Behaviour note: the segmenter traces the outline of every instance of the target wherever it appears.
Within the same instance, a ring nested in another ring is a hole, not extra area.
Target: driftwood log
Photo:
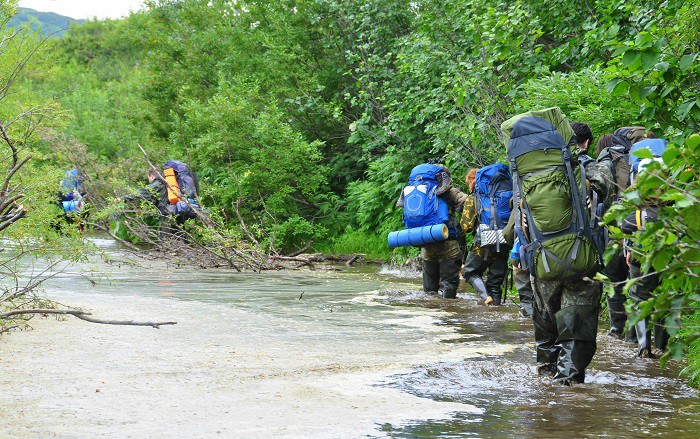
[[[149,326],[158,329],[162,326],[167,325],[174,325],[178,322],[146,322],[124,321],[104,320],[88,317],[90,313],[80,310],[68,310],[46,309],[19,309],[10,311],[4,313],[0,313],[0,318],[6,318],[18,315],[33,314],[47,314],[70,315],[89,322],[102,324],[117,325],[142,326]]]

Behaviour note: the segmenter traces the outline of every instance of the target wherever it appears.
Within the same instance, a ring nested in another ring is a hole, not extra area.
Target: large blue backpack
[[[198,197],[198,190],[195,178],[185,163],[174,160],[170,160],[165,163],[164,169],[172,168],[175,172],[179,189],[185,198],[194,199]]]
[[[652,160],[663,163],[662,156],[667,147],[668,141],[658,138],[653,138],[651,139],[645,139],[635,143],[630,150],[629,157],[630,178],[630,182],[633,182],[635,178],[645,166],[652,162]],[[653,159],[638,157],[635,153],[644,149],[650,150]]]
[[[499,231],[503,229],[508,221],[511,214],[511,199],[513,195],[513,182],[508,166],[499,162],[479,169],[476,174],[474,191],[475,211],[479,219],[479,225],[475,237],[479,246],[495,246],[496,251],[500,251],[500,244],[505,244],[505,240]]]
[[[442,166],[430,164],[422,164],[413,168],[410,174],[408,183],[403,190],[403,214],[404,224],[407,229],[419,227],[443,224],[447,223],[449,219],[449,215],[447,203],[437,193],[439,184],[438,176],[445,172]]]
[[[85,194],[84,184],[83,184],[80,172],[76,169],[72,169],[66,172],[65,177],[60,184],[60,190],[64,196],[70,193],[74,190],[81,194]]]
[[[511,174],[507,165],[500,163],[496,163],[482,168],[477,171],[475,179],[475,205],[477,213],[479,213],[480,223],[494,229],[502,230],[508,221],[511,213],[511,208],[510,201],[513,195],[513,184]]]

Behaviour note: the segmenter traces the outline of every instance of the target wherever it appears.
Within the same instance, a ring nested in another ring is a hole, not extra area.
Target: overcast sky
[[[128,15],[129,11],[137,11],[143,2],[143,0],[19,0],[18,4],[19,6],[33,9],[44,12],[53,12],[76,19],[95,18],[117,18]]]

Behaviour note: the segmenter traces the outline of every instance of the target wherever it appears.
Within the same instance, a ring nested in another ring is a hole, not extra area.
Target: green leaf
[[[654,159],[654,157],[651,151],[647,148],[643,148],[633,152],[634,155],[640,158],[645,159]]]
[[[616,78],[609,81],[605,84],[605,87],[608,92],[612,94],[615,89],[619,83],[623,81],[623,79],[621,78]]]
[[[668,247],[663,248],[653,257],[652,264],[654,268],[657,272],[661,272],[662,270],[666,269],[673,256],[673,249]]]
[[[700,135],[698,134],[692,134],[685,140],[685,145],[689,148],[693,150],[700,146]]]
[[[617,25],[613,25],[607,30],[606,35],[609,40],[610,40],[616,37],[620,29],[621,28]]]
[[[690,54],[682,56],[679,63],[679,68],[683,71],[685,71],[691,68],[696,59],[698,55],[697,53],[692,53],[694,54]]]
[[[650,95],[657,90],[658,86],[654,85],[655,86],[650,86],[642,87],[639,94],[642,99],[646,98]]]
[[[629,50],[624,53],[624,54],[621,61],[623,67],[629,67],[634,65],[640,60],[641,56],[640,52],[639,52],[635,50]]]
[[[651,70],[656,64],[659,59],[661,54],[659,52],[652,50],[648,50],[641,53],[641,59],[642,67],[647,70]]]
[[[630,85],[627,81],[623,80],[621,80],[621,81],[617,83],[610,93],[613,96],[619,96],[625,94],[628,90],[630,86]]]
[[[652,46],[654,42],[653,36],[648,32],[640,32],[635,38],[635,45],[643,49],[648,48]]]
[[[679,120],[685,120],[689,113],[693,107],[693,106],[697,105],[697,100],[691,100],[685,102],[679,106],[677,112]]]

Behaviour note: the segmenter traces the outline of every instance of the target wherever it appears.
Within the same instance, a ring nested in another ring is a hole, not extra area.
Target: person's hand
[[[626,262],[629,268],[631,265],[631,256],[632,252],[630,251],[628,251],[626,255]]]

